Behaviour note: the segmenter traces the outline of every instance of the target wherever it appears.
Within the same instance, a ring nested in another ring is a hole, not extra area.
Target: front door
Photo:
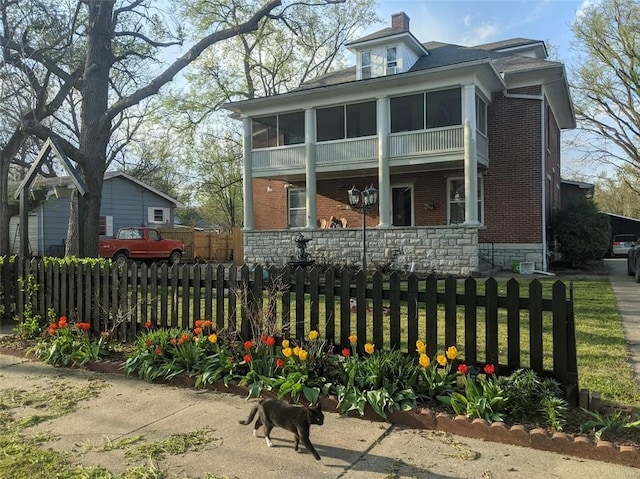
[[[413,189],[412,185],[397,185],[392,187],[392,222],[394,226],[413,226]]]

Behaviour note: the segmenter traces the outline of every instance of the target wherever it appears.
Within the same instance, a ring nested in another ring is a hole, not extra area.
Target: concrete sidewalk
[[[86,465],[100,465],[117,474],[134,465],[149,464],[145,459],[130,459],[127,453],[142,443],[148,444],[165,439],[172,435],[206,429],[210,437],[204,449],[183,454],[167,454],[156,462],[169,478],[259,478],[263,479],[304,478],[388,479],[407,478],[558,478],[595,477],[638,478],[640,469],[570,457],[555,453],[464,438],[441,432],[403,428],[386,423],[325,413],[325,426],[312,426],[311,439],[323,460],[317,462],[303,447],[301,454],[293,451],[293,435],[281,429],[274,429],[272,436],[274,447],[269,449],[262,437],[253,438],[251,426],[241,426],[237,420],[246,418],[252,402],[233,394],[146,383],[139,379],[75,369],[54,368],[42,363],[14,356],[0,355],[0,394],[20,390],[53,390],[58,387],[70,392],[91,386],[98,390],[97,396],[83,401],[75,412],[25,429],[24,435],[44,434],[48,439],[41,446],[65,453],[70,460]],[[137,442],[115,449],[104,447],[135,436],[142,436]],[[32,410],[28,405],[12,412],[17,415],[42,414],[42,410]]]

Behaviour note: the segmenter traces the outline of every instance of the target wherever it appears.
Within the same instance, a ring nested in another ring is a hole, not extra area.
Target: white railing
[[[434,153],[462,151],[464,144],[463,126],[455,126],[443,128],[410,132],[396,133],[389,135],[389,156],[393,158]],[[378,156],[378,136],[360,138],[320,142],[316,144],[316,165],[327,167],[334,165],[341,167],[348,162],[367,160],[376,160]],[[303,173],[305,166],[305,145],[295,145],[291,146],[252,150],[253,168],[256,170],[267,170],[298,169]],[[478,133],[478,155],[487,161],[487,139]]]
[[[332,163],[344,163],[344,161],[349,161],[367,159],[376,159],[378,156],[378,146],[377,137],[361,138],[318,143],[316,146],[316,165],[328,165]]]
[[[298,167],[305,168],[305,144],[301,145],[287,146],[253,150],[252,152],[253,168],[258,169],[286,167]]]
[[[463,140],[464,136],[462,126],[457,126],[445,128],[398,133],[391,134],[389,138],[389,153],[390,157],[397,157],[434,152],[439,152],[453,150],[459,150],[463,148],[464,144]]]

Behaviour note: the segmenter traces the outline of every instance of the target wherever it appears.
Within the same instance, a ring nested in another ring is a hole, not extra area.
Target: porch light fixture
[[[366,256],[366,214],[369,208],[377,204],[378,198],[378,191],[372,184],[361,191],[354,186],[348,190],[349,202],[352,207],[361,209],[362,213],[362,268],[365,274],[367,273]]]

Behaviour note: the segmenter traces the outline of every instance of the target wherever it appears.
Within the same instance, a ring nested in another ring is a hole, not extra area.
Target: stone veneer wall
[[[414,262],[414,271],[421,273],[452,274],[458,276],[466,276],[478,270],[478,227],[457,226],[371,228],[367,228],[367,263],[369,268],[394,265],[400,269],[410,269]],[[297,256],[298,250],[294,238],[301,233],[312,240],[307,244],[307,251],[312,259],[321,264],[355,266],[361,266],[362,258],[362,229],[341,229],[265,230],[243,231],[245,260],[245,264],[273,264],[277,266],[283,266],[290,260]]]
[[[526,262],[534,262],[534,269],[542,270],[543,266],[543,244],[493,244],[494,263],[495,267],[507,270],[512,270],[513,263]],[[489,246],[481,243],[480,247],[481,255],[486,256],[489,250]]]

